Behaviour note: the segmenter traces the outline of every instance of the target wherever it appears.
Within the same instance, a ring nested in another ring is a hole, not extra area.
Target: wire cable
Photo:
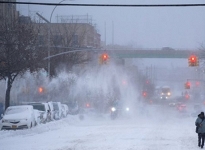
[[[30,5],[42,5],[47,6],[45,5],[50,6],[76,6],[93,7],[204,7],[205,5],[205,4],[66,4],[60,3],[62,4],[56,3],[47,3],[31,2],[22,2],[0,1],[0,4],[6,3],[4,4],[13,4]]]

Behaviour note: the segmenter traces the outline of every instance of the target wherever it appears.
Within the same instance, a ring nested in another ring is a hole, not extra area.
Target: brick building
[[[6,4],[2,3],[0,6],[0,22],[5,21],[9,22],[7,23],[12,23],[19,15],[19,13],[16,9],[16,5],[14,4]],[[1,0],[4,1],[16,2],[16,0]]]
[[[41,45],[47,45],[48,39],[50,36],[50,46],[57,46],[74,47],[78,47],[82,48],[85,47],[100,48],[101,39],[101,35],[99,34],[95,28],[95,27],[90,24],[86,23],[42,23],[38,23],[36,24],[35,25],[37,30],[39,34],[38,40],[38,44]]]

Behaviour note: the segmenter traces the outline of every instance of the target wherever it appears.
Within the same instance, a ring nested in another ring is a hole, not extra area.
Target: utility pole
[[[38,13],[36,13],[37,15],[47,23],[48,23],[48,45],[47,43],[48,47],[48,76],[50,79],[50,39],[51,29],[51,25],[50,21],[49,21],[43,17],[43,16]]]

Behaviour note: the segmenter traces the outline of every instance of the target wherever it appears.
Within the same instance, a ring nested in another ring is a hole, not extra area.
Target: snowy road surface
[[[61,120],[43,124],[28,130],[8,131],[0,131],[0,150],[192,150],[199,149],[197,146],[197,135],[195,132],[195,128],[194,123],[196,118],[190,117],[177,117],[166,113],[157,117],[151,113],[144,115],[136,115],[131,118],[119,118],[116,120],[110,120],[109,116],[85,116],[85,120],[79,120],[78,116],[69,116]]]

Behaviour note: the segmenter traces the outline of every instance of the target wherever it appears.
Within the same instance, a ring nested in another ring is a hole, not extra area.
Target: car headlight
[[[116,111],[116,109],[117,108],[113,107],[112,106],[111,111],[115,112],[113,111]]]
[[[8,123],[10,121],[3,119],[2,118],[2,123]]]
[[[129,107],[126,107],[126,111],[129,111],[130,110]]]

